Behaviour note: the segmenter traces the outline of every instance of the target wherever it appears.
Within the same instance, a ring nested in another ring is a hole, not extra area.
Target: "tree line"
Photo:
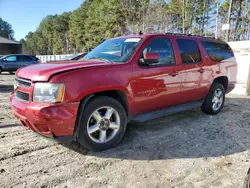
[[[164,33],[170,32],[181,33],[187,33],[215,37],[225,40],[226,32],[221,30],[222,25],[227,23],[228,13],[230,16],[230,27],[229,40],[233,41],[238,40],[248,40],[250,37],[250,25],[249,0],[172,0],[85,0],[80,7],[72,12],[66,12],[60,15],[49,15],[44,18],[35,32],[29,32],[24,39],[20,41],[24,46],[25,53],[32,54],[39,54],[43,55],[48,54],[63,54],[76,53],[85,51],[89,51],[104,40],[109,38],[138,32],[149,33],[157,32]],[[232,8],[229,11],[230,3]]]
[[[0,36],[10,39],[14,39],[14,30],[13,30],[11,25],[6,21],[4,20],[0,17]]]

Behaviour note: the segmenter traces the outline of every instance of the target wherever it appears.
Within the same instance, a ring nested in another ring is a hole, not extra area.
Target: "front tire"
[[[225,90],[223,85],[215,82],[212,86],[209,93],[201,107],[202,111],[208,114],[213,115],[218,114],[222,109],[224,105],[225,99]]]
[[[77,141],[86,149],[99,151],[108,149],[116,146],[121,140],[123,138],[126,131],[127,123],[127,116],[125,110],[121,104],[116,100],[112,98],[103,96],[101,97],[96,97],[90,100],[86,105],[84,109],[80,108],[78,124],[79,130]]]

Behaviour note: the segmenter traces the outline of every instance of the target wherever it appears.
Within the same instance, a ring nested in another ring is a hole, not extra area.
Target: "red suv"
[[[110,39],[105,41],[85,56],[82,61],[58,62],[28,66],[17,71],[15,81],[15,91],[11,95],[10,99],[14,115],[19,119],[24,126],[40,134],[60,140],[64,139],[76,141],[86,148],[92,150],[103,150],[113,147],[119,143],[124,135],[128,121],[141,122],[189,109],[199,107],[207,114],[217,114],[223,107],[226,93],[230,92],[234,87],[236,82],[237,64],[233,53],[228,44],[222,41],[196,36],[172,34],[139,34]]]

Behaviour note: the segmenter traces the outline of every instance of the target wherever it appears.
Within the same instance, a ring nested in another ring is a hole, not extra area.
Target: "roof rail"
[[[187,34],[179,33],[174,33],[168,32],[164,34],[174,35],[183,36],[191,36],[191,34]]]
[[[197,37],[206,38],[210,38],[215,39],[215,37],[207,37],[199,35],[188,34],[178,33],[173,33],[169,32],[164,34],[171,35],[184,36],[190,36]]]

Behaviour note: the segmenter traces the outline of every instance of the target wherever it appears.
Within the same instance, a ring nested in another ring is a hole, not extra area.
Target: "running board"
[[[204,100],[199,100],[201,101],[197,101],[184,104],[176,106],[163,109],[151,112],[145,113],[146,114],[141,114],[134,116],[129,119],[130,121],[139,122],[144,122],[149,120],[158,118],[163,117],[168,115],[173,114],[180,112],[185,111],[196,108],[200,107],[203,104]]]

